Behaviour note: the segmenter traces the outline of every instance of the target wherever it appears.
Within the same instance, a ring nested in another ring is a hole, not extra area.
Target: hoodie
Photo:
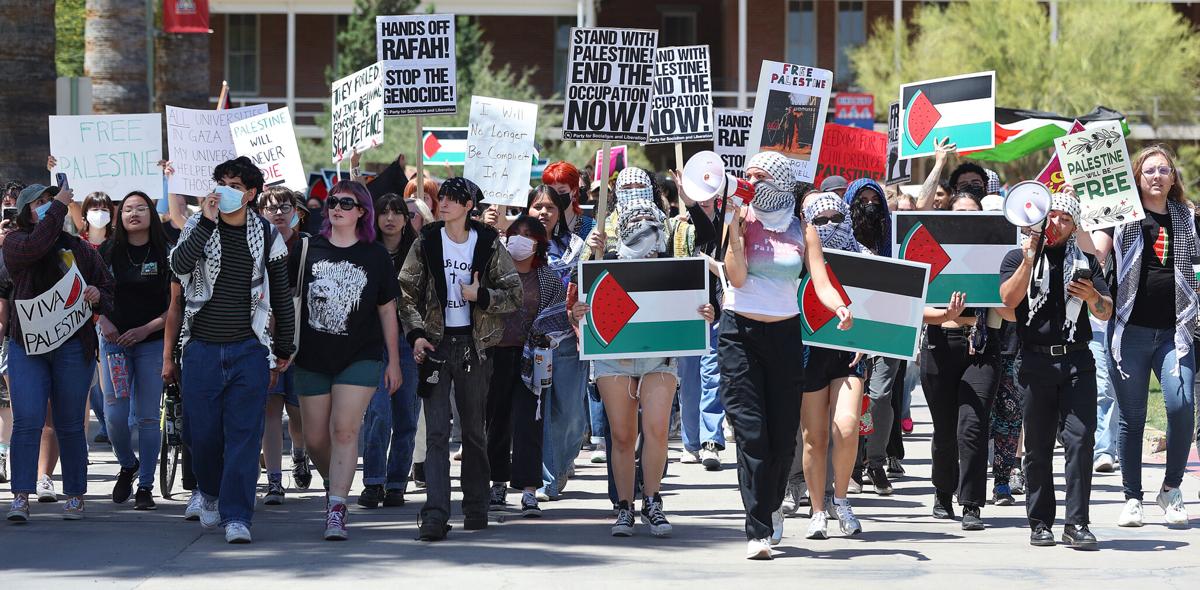
[[[874,189],[879,195],[884,214],[884,230],[879,244],[864,244],[876,254],[885,257],[891,257],[892,241],[892,234],[891,215],[883,188],[877,181],[867,178],[861,178],[850,183],[845,192],[845,200],[853,215],[855,202],[864,189]]]

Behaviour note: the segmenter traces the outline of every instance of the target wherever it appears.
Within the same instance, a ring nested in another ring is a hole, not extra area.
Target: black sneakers
[[[382,503],[384,507],[401,507],[405,505],[404,490],[394,489],[387,490]]]
[[[503,482],[493,482],[490,490],[489,507],[489,511],[498,511],[503,510],[507,504],[506,500],[507,490],[507,485]]]
[[[444,522],[431,520],[421,523],[418,530],[418,540],[428,542],[435,542],[444,540],[452,527]]]
[[[964,506],[963,511],[963,515],[961,523],[962,530],[967,531],[974,531],[983,530],[985,526],[981,518],[981,511],[979,507],[973,506]]]
[[[149,488],[139,487],[135,495],[135,501],[134,510],[156,510],[157,507],[154,501],[152,492]]]
[[[947,520],[954,518],[953,501],[952,495],[947,493],[935,492],[935,502],[932,511],[932,518]]]
[[[1052,546],[1056,545],[1054,536],[1050,529],[1044,525],[1038,524],[1032,531],[1030,537],[1030,544],[1033,546]]]
[[[889,480],[883,467],[878,467],[870,467],[867,471],[867,476],[870,480],[873,487],[876,493],[881,496],[891,496],[894,490]]]
[[[641,520],[649,526],[652,536],[657,537],[669,537],[672,531],[672,526],[666,518],[662,510],[662,500],[660,495],[656,494],[650,499],[643,499],[643,506],[641,510]]]
[[[297,488],[301,490],[308,490],[312,481],[312,476],[307,455],[306,453],[300,453],[298,454],[293,454],[292,460],[293,464],[292,474],[294,483]]]
[[[631,537],[634,533],[634,518],[632,509],[628,501],[622,500],[618,505],[616,521],[611,529],[611,535],[615,537]]]
[[[376,508],[383,502],[385,495],[383,485],[379,484],[366,485],[357,500],[357,504],[363,508],[372,509]]]
[[[1094,535],[1089,530],[1087,525],[1077,526],[1066,523],[1062,537],[1062,542],[1067,546],[1086,551],[1093,551],[1098,550],[1098,541]]]
[[[121,468],[118,473],[116,482],[113,489],[112,496],[113,503],[121,504],[127,501],[133,493],[133,479],[138,474],[140,463],[136,460],[135,463],[131,468]]]
[[[521,516],[524,518],[540,518],[542,515],[535,492],[525,491],[521,497]]]

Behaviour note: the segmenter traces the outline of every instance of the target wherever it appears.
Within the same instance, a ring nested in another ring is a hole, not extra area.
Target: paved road
[[[1092,500],[1094,531],[1101,540],[1101,552],[1081,553],[1062,547],[1030,548],[1023,506],[985,508],[986,531],[965,534],[957,524],[930,519],[928,412],[916,407],[917,431],[906,439],[908,475],[896,481],[896,495],[886,498],[866,494],[852,498],[866,532],[856,537],[813,541],[802,539],[806,519],[788,519],[786,535],[774,562],[749,562],[743,559],[742,515],[731,451],[724,454],[727,469],[716,473],[672,462],[665,489],[667,511],[676,529],[672,539],[652,539],[641,525],[632,539],[612,539],[603,467],[581,462],[563,500],[544,505],[545,517],[536,521],[492,513],[492,525],[485,531],[465,532],[457,525],[446,542],[427,546],[413,540],[418,502],[398,509],[351,510],[351,540],[343,543],[322,542],[323,512],[321,493],[290,494],[284,507],[259,508],[253,529],[255,542],[248,546],[226,546],[221,535],[181,520],[182,502],[161,501],[156,512],[138,512],[106,501],[117,467],[107,447],[93,448],[88,517],[79,523],[59,520],[60,504],[35,504],[33,522],[20,526],[0,522],[0,589],[100,586],[123,588],[283,588],[342,587],[570,588],[617,587],[628,582],[653,584],[653,588],[707,586],[711,583],[778,582],[794,588],[814,581],[843,580],[859,586],[883,582],[889,587],[1022,588],[1058,583],[1073,589],[1081,584],[1137,582],[1146,588],[1194,586],[1200,575],[1200,505],[1196,501],[1200,480],[1188,476],[1183,486],[1194,516],[1192,530],[1167,530],[1157,507],[1147,506],[1147,527],[1121,530],[1114,525],[1122,503],[1119,474],[1097,475]],[[1162,480],[1160,463],[1144,469],[1148,490]],[[5,485],[0,501],[11,499]]]

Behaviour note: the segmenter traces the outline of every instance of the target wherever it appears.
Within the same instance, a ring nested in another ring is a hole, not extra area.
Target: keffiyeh
[[[778,152],[764,151],[756,154],[748,161],[745,167],[747,170],[751,168],[758,168],[767,172],[778,187],[789,192],[794,191],[795,179],[792,162],[787,158]]]
[[[1065,317],[1063,328],[1065,334],[1064,338],[1068,343],[1073,340],[1077,322],[1083,304],[1082,300],[1069,294],[1066,288],[1070,282],[1077,268],[1088,268],[1088,262],[1078,247],[1076,237],[1072,234],[1066,241],[1062,269],[1063,293],[1066,304]],[[1027,325],[1031,323],[1035,314],[1045,303],[1050,292],[1050,271],[1045,252],[1036,261],[1027,291],[1029,310]],[[1078,200],[1072,196],[1060,193],[1052,196],[1051,211],[1058,211],[1071,215],[1073,219],[1077,219],[1081,209]]]
[[[794,218],[795,202],[795,194],[790,190],[784,190],[774,181],[762,180],[755,183],[755,195],[751,201],[750,206],[756,218],[767,230],[777,233],[786,231]]]
[[[654,197],[651,180],[647,172],[639,168],[633,167],[626,167],[618,174],[615,192],[617,207],[622,210],[628,203],[638,200],[653,200]],[[625,188],[634,184],[641,184],[643,188]]]
[[[831,210],[842,215],[844,220],[840,223],[829,222],[813,226],[821,239],[823,249],[828,249],[855,252],[862,252],[863,248],[857,241],[854,236],[848,208],[845,201],[834,193],[821,193],[811,196],[804,210],[805,218],[809,224],[816,217],[827,211]]]
[[[618,259],[637,259],[646,258],[651,252],[660,253],[666,251],[667,237],[664,224],[666,220],[665,214],[649,200],[639,200],[630,203],[619,212],[617,220],[618,242]]]

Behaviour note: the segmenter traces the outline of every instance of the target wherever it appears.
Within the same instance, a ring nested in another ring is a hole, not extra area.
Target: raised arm
[[[932,210],[934,206],[934,199],[941,175],[950,156],[956,153],[956,144],[951,144],[947,138],[941,143],[937,144],[935,152],[935,162],[922,186],[916,202],[916,210]]]

